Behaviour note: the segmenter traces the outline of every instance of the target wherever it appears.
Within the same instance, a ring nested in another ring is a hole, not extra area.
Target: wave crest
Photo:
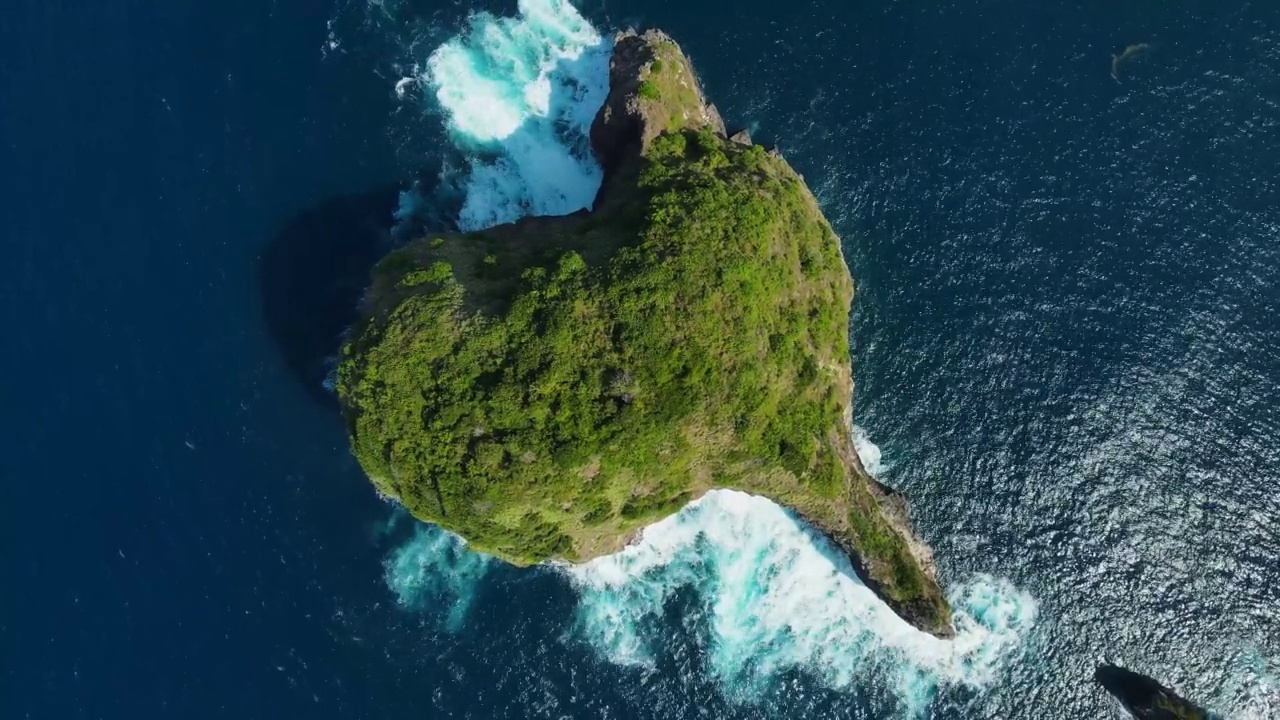
[[[577,619],[579,630],[605,658],[624,665],[651,666],[662,641],[664,608],[678,593],[693,592],[695,611],[708,628],[707,670],[734,688],[736,697],[756,697],[784,670],[804,670],[833,688],[847,687],[873,670],[890,674],[893,694],[912,715],[924,712],[941,684],[961,684],[977,689],[988,685],[1034,624],[1037,608],[1034,600],[1005,581],[983,575],[955,587],[949,597],[955,612],[957,638],[945,641],[922,632],[903,621],[857,578],[846,557],[790,513],[766,499],[734,491],[712,491],[674,516],[648,527],[635,544],[614,555],[565,570],[582,597]]]
[[[460,631],[481,580],[487,572],[492,560],[489,556],[470,551],[459,537],[432,525],[416,522],[412,537],[391,553],[384,562],[384,578],[401,606],[411,610],[444,609],[443,626],[451,632]]]
[[[465,194],[458,224],[463,231],[480,230],[528,216],[563,215],[591,206],[603,175],[590,149],[589,132],[593,119],[607,97],[610,45],[566,0],[520,0],[517,17],[499,17],[483,12],[471,16],[468,30],[437,47],[428,59],[425,71],[415,78],[431,89],[457,145],[469,154]]]

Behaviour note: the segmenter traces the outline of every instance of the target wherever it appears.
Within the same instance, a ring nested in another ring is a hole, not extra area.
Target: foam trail
[[[398,226],[411,221],[422,213],[425,201],[421,193],[418,183],[414,183],[408,188],[401,190],[398,195],[398,202],[397,207],[393,214]]]
[[[679,591],[693,590],[710,633],[709,671],[734,688],[734,697],[752,697],[785,670],[798,669],[812,673],[833,689],[848,686],[874,670],[889,677],[895,698],[909,715],[923,714],[941,684],[961,684],[980,689],[993,681],[1003,661],[1017,648],[1036,618],[1036,604],[1030,596],[995,578],[980,575],[950,593],[958,636],[948,642],[919,631],[898,617],[856,577],[847,559],[788,512],[766,499],[734,491],[712,491],[677,514],[645,529],[639,541],[617,554],[564,570],[580,590],[579,629],[604,657],[620,664],[650,666],[663,635],[663,605]]]
[[[1228,676],[1232,679],[1227,693],[1229,697],[1227,704],[1233,709],[1222,713],[1222,717],[1255,720],[1280,717],[1280,664],[1271,661],[1255,648],[1250,648],[1233,659]]]
[[[447,608],[443,621],[446,629],[453,633],[461,629],[479,583],[489,568],[491,557],[468,550],[460,538],[434,526],[418,523],[414,529],[414,535],[410,540],[391,553],[384,563],[384,576],[387,584],[396,595],[400,605],[408,609],[419,611]]]
[[[589,147],[589,127],[607,95],[610,45],[566,0],[519,0],[519,16],[506,19],[482,12],[471,16],[469,30],[435,49],[418,79],[434,91],[432,96],[442,109],[455,142],[469,155],[464,201],[458,223],[463,231],[482,229],[532,215],[563,215],[591,206],[603,175]],[[405,79],[396,88],[403,95]]]

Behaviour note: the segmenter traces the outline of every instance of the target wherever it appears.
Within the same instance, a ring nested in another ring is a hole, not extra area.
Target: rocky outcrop
[[[707,101],[691,65],[675,41],[659,30],[648,30],[643,33],[628,30],[616,34],[610,66],[610,91],[605,103],[593,122],[590,138],[593,150],[608,178],[626,162],[639,156],[657,136],[666,130],[710,128],[721,136],[726,135],[725,125],[715,106]]]
[[[1212,717],[1208,712],[1147,676],[1113,665],[1106,664],[1098,667],[1095,672],[1094,679],[1111,694],[1138,720],[1207,720]]]

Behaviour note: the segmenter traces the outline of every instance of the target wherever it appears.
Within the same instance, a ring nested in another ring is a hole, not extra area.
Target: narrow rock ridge
[[[938,582],[937,567],[932,548],[917,535],[910,519],[909,505],[904,495],[897,490],[884,484],[866,472],[856,454],[853,463],[857,472],[864,476],[885,518],[890,524],[904,539],[913,556],[931,580]]]

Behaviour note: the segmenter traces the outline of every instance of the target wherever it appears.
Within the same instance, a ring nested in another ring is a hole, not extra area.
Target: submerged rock
[[[911,624],[940,636],[954,632],[924,544],[911,539],[904,500],[873,482],[856,458],[851,436],[851,377],[848,323],[853,286],[836,237],[809,190],[785,160],[742,138],[730,142],[719,114],[705,100],[688,60],[669,36],[652,31],[618,35],[611,64],[610,94],[591,129],[591,142],[606,176],[593,210],[559,218],[533,218],[475,233],[429,236],[391,254],[377,264],[360,321],[342,352],[338,388],[354,452],[376,487],[420,517],[461,535],[473,547],[522,566],[552,559],[581,561],[618,551],[635,532],[714,488],[733,488],[768,498],[798,513],[849,553],[862,579]]]
[[[1102,665],[1095,670],[1095,680],[1120,701],[1133,716],[1142,720],[1206,720],[1211,717],[1208,712],[1161,685],[1154,679],[1114,665]]]

